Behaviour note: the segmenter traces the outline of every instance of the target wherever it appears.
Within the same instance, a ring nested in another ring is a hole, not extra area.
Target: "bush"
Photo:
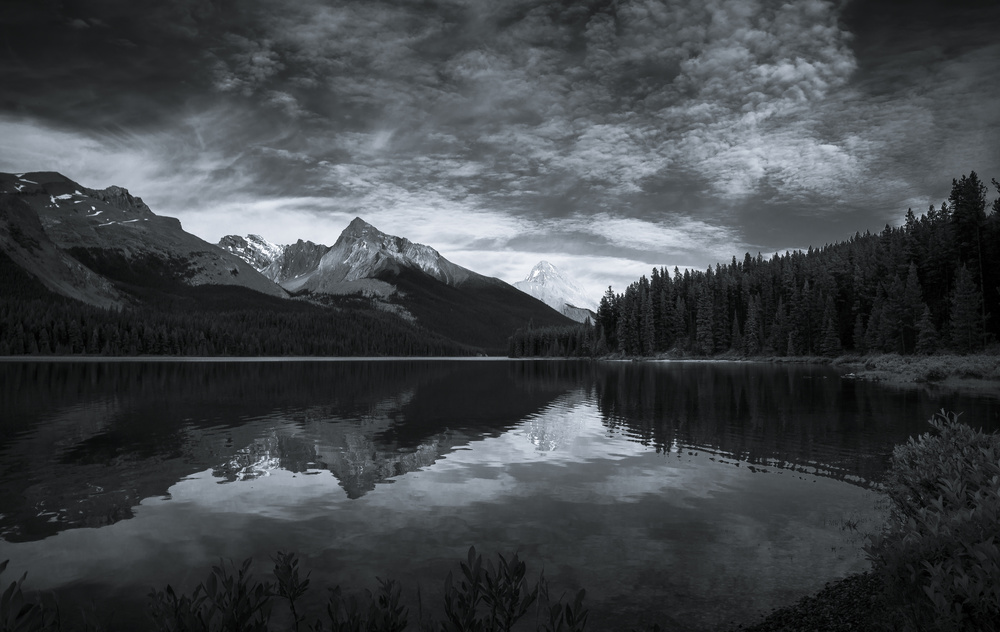
[[[58,628],[58,608],[38,602],[28,601],[25,597],[22,589],[27,573],[10,584],[0,595],[0,631],[37,632]],[[7,567],[9,560],[0,562],[0,576]]]
[[[154,627],[161,632],[264,632],[275,629],[271,617],[275,596],[287,601],[293,630],[299,631],[305,619],[295,607],[308,589],[310,580],[299,576],[297,557],[292,553],[277,552],[273,572],[276,582],[257,582],[251,574],[251,559],[246,559],[239,568],[223,563],[213,567],[206,580],[197,586],[191,595],[177,594],[171,586],[150,593],[150,615]],[[535,625],[536,632],[583,632],[589,612],[583,606],[585,591],[580,590],[571,603],[551,599],[543,575],[531,587],[526,578],[526,564],[515,554],[508,559],[498,553],[497,562],[483,560],[474,547],[469,549],[467,561],[460,563],[461,578],[456,582],[450,573],[445,582],[445,621],[436,622],[419,617],[418,629],[445,632],[510,632],[517,621],[526,615],[534,603],[541,614]],[[408,629],[408,610],[401,605],[401,587],[396,581],[378,579],[378,591],[346,596],[339,586],[330,589],[326,606],[326,620],[317,620],[308,627],[314,632],[402,632]]]
[[[884,532],[873,537],[866,550],[875,570],[882,577],[888,603],[896,609],[904,630],[1000,630],[1000,461],[1000,436],[975,430],[957,420],[959,415],[942,411],[928,421],[935,430],[895,448],[886,482],[886,490],[892,504],[892,514]]]

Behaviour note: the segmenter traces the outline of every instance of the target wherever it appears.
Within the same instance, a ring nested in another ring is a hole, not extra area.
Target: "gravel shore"
[[[791,606],[776,610],[761,621],[752,625],[741,625],[730,632],[853,632],[892,629],[885,625],[886,610],[881,595],[881,586],[877,578],[869,571],[827,584],[818,594],[807,596]]]

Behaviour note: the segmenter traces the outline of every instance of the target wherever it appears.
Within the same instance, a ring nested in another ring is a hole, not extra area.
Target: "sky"
[[[159,214],[180,218],[185,229],[213,243],[225,234],[258,234],[277,244],[304,239],[331,245],[356,215],[388,233],[432,246],[456,264],[511,282],[523,279],[535,263],[546,259],[597,298],[610,285],[618,292],[655,267],[703,268],[738,257],[820,246],[900,222],[908,207],[920,213],[948,198],[952,179],[975,170],[986,183],[1000,174],[1000,2],[994,0],[209,0],[5,0],[0,15],[0,172],[58,171],[87,187],[125,186]]]

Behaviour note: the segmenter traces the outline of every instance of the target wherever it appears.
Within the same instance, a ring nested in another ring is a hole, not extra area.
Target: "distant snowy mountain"
[[[384,233],[360,218],[354,218],[331,247],[300,241],[296,244],[284,246],[275,258],[265,245],[267,240],[224,236],[220,246],[254,264],[264,276],[274,280],[292,294],[322,303],[336,296],[363,295],[373,300],[373,304],[460,343],[494,350],[506,348],[508,335],[530,322],[540,326],[571,323],[561,314],[499,279],[484,276],[450,262],[432,247]]]
[[[597,301],[586,295],[584,291],[571,281],[563,276],[554,266],[546,261],[541,261],[535,266],[524,280],[512,284],[518,289],[540,300],[564,315],[578,322],[584,322],[589,318],[594,322],[596,315]]]

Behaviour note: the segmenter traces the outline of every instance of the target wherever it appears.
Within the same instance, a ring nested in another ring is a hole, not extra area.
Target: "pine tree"
[[[731,342],[730,349],[733,351],[740,352],[743,350],[743,346],[739,323],[738,315],[734,313],[732,321],[731,332]]]
[[[922,314],[917,324],[917,338],[915,352],[919,354],[929,355],[935,352],[938,346],[938,335],[933,321],[931,312],[929,307],[925,304],[923,308]]]
[[[981,311],[982,299],[980,291],[976,286],[971,272],[963,264],[956,273],[955,287],[952,297],[952,306],[950,314],[950,336],[952,348],[961,353],[966,353],[981,348],[983,341],[981,322]]]
[[[713,311],[713,298],[710,286],[706,285],[702,285],[698,300],[696,318],[696,342],[699,352],[705,354],[712,354],[714,350],[714,343],[713,334],[714,330]]]
[[[834,357],[840,355],[842,348],[840,338],[835,304],[832,297],[827,297],[823,319],[820,348],[820,352],[825,356],[830,357]]]
[[[762,344],[760,322],[760,303],[758,297],[752,296],[748,307],[746,323],[744,328],[743,341],[743,350],[746,355],[751,356],[756,355],[761,352],[763,346]],[[783,307],[779,305],[779,313],[783,311]]]
[[[855,317],[853,332],[853,349],[859,353],[863,353],[866,351],[867,347],[865,343],[865,327],[862,315],[859,311]]]
[[[652,304],[650,293],[647,292],[642,298],[641,313],[641,330],[640,334],[641,342],[641,350],[642,354],[648,356],[653,354],[655,350],[655,327]]]
[[[617,337],[618,321],[620,306],[620,297],[616,296],[610,285],[600,301],[596,315],[597,321],[607,338],[606,341],[609,349],[613,349],[617,348]]]
[[[674,332],[673,339],[675,348],[686,348],[689,343],[687,304],[683,296],[678,295],[675,300],[675,304],[673,312],[673,322],[672,327]]]
[[[769,340],[769,344],[774,353],[779,356],[791,355],[787,345],[792,338],[789,331],[787,310],[784,305],[783,300],[779,299],[771,329],[771,334]],[[750,347],[749,336],[745,335],[745,347],[750,355]],[[748,315],[748,331],[752,315]]]
[[[901,299],[902,341],[903,353],[910,353],[915,349],[918,332],[918,323],[926,306],[924,303],[916,265],[910,262],[906,280]]]

